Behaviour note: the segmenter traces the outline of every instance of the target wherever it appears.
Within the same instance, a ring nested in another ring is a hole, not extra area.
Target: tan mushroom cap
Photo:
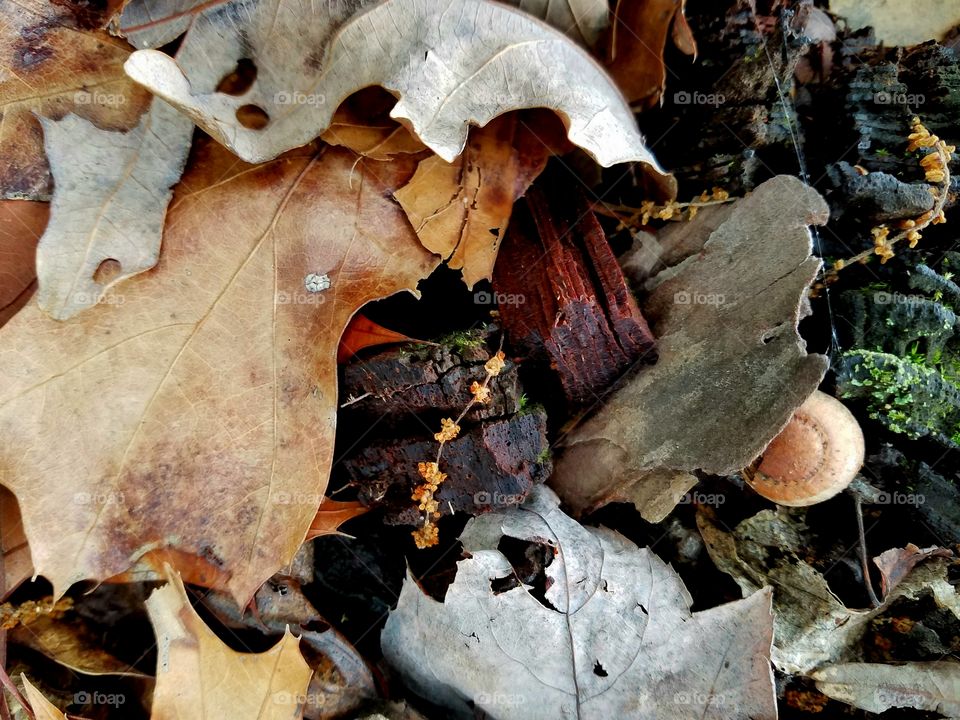
[[[815,392],[799,407],[783,431],[773,439],[756,463],[744,471],[744,477],[757,493],[778,504],[789,506],[807,506],[829,499],[847,487],[864,463],[865,446],[863,432],[852,414],[838,399],[819,391]]]

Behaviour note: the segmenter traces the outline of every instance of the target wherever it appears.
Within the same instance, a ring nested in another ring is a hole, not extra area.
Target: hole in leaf
[[[93,281],[101,285],[107,285],[122,273],[122,265],[118,260],[111,258],[107,258],[100,263],[94,272],[92,277]]]
[[[219,92],[230,95],[237,96],[245,94],[250,88],[256,79],[257,75],[257,68],[253,61],[248,58],[241,58],[237,63],[235,69],[223,77],[219,82],[216,89]]]
[[[319,619],[314,619],[302,626],[305,630],[320,633],[324,633],[331,629],[332,626],[326,621]]]
[[[600,677],[607,677],[608,673],[603,667],[598,659],[595,663],[593,670],[594,674]]]
[[[243,127],[254,130],[258,130],[262,129],[268,125],[270,120],[268,113],[262,108],[256,105],[250,104],[246,104],[237,109],[236,113],[236,117],[238,121]]]

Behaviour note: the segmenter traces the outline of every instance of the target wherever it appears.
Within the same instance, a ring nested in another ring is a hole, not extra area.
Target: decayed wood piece
[[[647,324],[627,286],[621,270],[601,228],[582,194],[555,183],[529,191],[525,202],[518,205],[495,269],[494,280],[501,318],[511,346],[529,357],[532,366],[548,369],[557,377],[564,396],[571,406],[593,405],[617,379],[639,362],[655,360],[654,339]]]
[[[346,398],[338,419],[345,429],[355,425],[368,441],[340,463],[359,490],[359,498],[364,504],[385,508],[387,523],[416,524],[423,520],[411,495],[413,488],[422,482],[417,463],[434,460],[438,446],[434,436],[442,417],[457,417],[470,399],[469,385],[485,379],[483,364],[497,348],[500,334],[494,326],[470,333],[457,334],[436,345],[407,346],[382,352],[343,366],[343,386]],[[460,436],[445,445],[440,467],[449,475],[437,494],[441,513],[461,512],[482,513],[496,508],[521,503],[536,484],[544,482],[550,472],[545,412],[539,408],[523,408],[516,364],[508,359],[501,373],[490,383],[491,404],[474,405],[461,422]]]

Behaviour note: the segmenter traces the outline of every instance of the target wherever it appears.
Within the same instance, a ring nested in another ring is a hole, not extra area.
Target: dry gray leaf
[[[699,253],[658,274],[643,309],[658,339],[659,362],[643,370],[605,401],[603,407],[564,438],[551,484],[578,513],[613,500],[632,500],[648,520],[662,519],[667,496],[683,495],[676,483],[664,483],[662,478],[700,470],[718,475],[736,472],[751,463],[787,423],[795,409],[816,389],[828,365],[824,355],[807,354],[796,327],[807,308],[806,290],[821,265],[811,254],[809,223],[825,223],[828,211],[825,201],[812,189],[793,177],[778,175],[735,204],[728,217],[714,230],[709,218],[702,224],[709,236]]]
[[[163,100],[155,98],[149,111],[135,128],[126,133],[102,130],[77,115],[68,115],[61,120],[42,119],[45,146],[55,184],[49,222],[37,248],[38,304],[55,319],[64,320],[100,301],[109,286],[155,266],[159,255],[164,219],[174,184],[179,180],[189,152],[192,124]],[[108,278],[98,272],[105,262],[114,266]]]
[[[952,560],[936,557],[915,568],[892,590],[879,608],[867,610],[847,608],[831,590],[824,576],[800,557],[806,552],[805,527],[785,512],[764,511],[740,523],[731,533],[724,530],[701,509],[696,518],[713,563],[737,582],[746,597],[768,584],[774,586],[774,646],[772,656],[775,665],[786,673],[803,674],[827,664],[853,659],[859,642],[869,622],[882,613],[898,598],[916,598],[929,592],[938,606],[948,609],[960,619],[960,597],[947,579],[947,570]]]
[[[456,577],[441,603],[423,594],[411,575],[404,583],[396,610],[390,614],[381,639],[385,656],[416,692],[449,709],[457,717],[474,717],[469,702],[492,718],[533,720],[582,717],[707,718],[775,718],[776,712],[768,654],[771,636],[770,592],[763,590],[746,599],[691,615],[691,598],[677,575],[648,549],[640,549],[613,531],[583,527],[560,511],[557,497],[547,488],[537,486],[523,506],[471,519],[460,538],[469,557],[459,562]],[[509,561],[497,548],[504,536],[542,544],[549,559],[544,596],[523,585],[495,593],[490,583],[516,575]]]
[[[543,20],[583,46],[590,48],[597,43],[605,29],[609,26],[610,12],[607,0],[500,0]]]
[[[872,713],[881,713],[892,708],[910,708],[938,713],[950,719],[960,718],[960,663],[944,661],[916,662],[894,665],[875,663],[848,663],[829,666],[812,674],[819,690],[828,696]]]
[[[449,163],[463,151],[470,124],[483,126],[500,114],[522,108],[547,107],[564,117],[569,138],[605,166],[628,161],[644,162],[670,191],[674,180],[666,177],[644,145],[630,109],[613,82],[589,55],[560,33],[521,12],[491,0],[464,0],[424,3],[417,0],[387,0],[361,12],[333,33],[357,6],[356,2],[313,3],[309,7],[296,0],[241,0],[211,11],[221,22],[210,25],[208,36],[194,28],[186,42],[205,43],[217,61],[231,64],[248,57],[258,68],[257,78],[242,96],[210,93],[194,86],[174,60],[155,49],[134,52],[124,67],[131,77],[184,111],[206,131],[246,161],[261,162],[310,141],[328,127],[334,112],[345,98],[364,87],[381,85],[399,98],[390,115],[405,122],[424,143]],[[253,107],[267,126],[255,129],[244,125],[240,118]]]
[[[114,31],[127,39],[130,44],[139,49],[160,47],[172,41],[187,31],[196,14],[210,5],[209,0],[131,0],[124,7]]]

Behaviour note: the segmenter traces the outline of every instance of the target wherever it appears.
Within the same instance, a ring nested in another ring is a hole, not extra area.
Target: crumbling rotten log
[[[341,463],[364,504],[384,509],[386,523],[418,525],[422,522],[421,514],[411,496],[414,488],[423,482],[416,466],[436,459],[438,444],[432,435],[439,430],[441,417],[456,418],[471,399],[470,384],[485,378],[484,363],[500,346],[500,330],[495,325],[469,332],[456,334],[432,345],[406,345],[352,361],[343,367],[344,404],[340,414],[340,424],[374,430]],[[535,484],[545,481],[551,469],[545,410],[524,406],[515,363],[508,359],[501,373],[490,381],[491,403],[473,406],[461,422],[460,436],[445,445],[440,467],[448,476],[436,496],[444,516],[454,512],[481,513],[522,502]]]
[[[511,348],[527,357],[532,368],[554,374],[569,406],[580,407],[596,402],[618,378],[641,361],[652,362],[655,358],[653,336],[626,284],[623,274],[602,230],[583,195],[577,189],[556,185],[532,188],[524,201],[517,204],[495,268],[493,285],[498,297],[500,316]]]

